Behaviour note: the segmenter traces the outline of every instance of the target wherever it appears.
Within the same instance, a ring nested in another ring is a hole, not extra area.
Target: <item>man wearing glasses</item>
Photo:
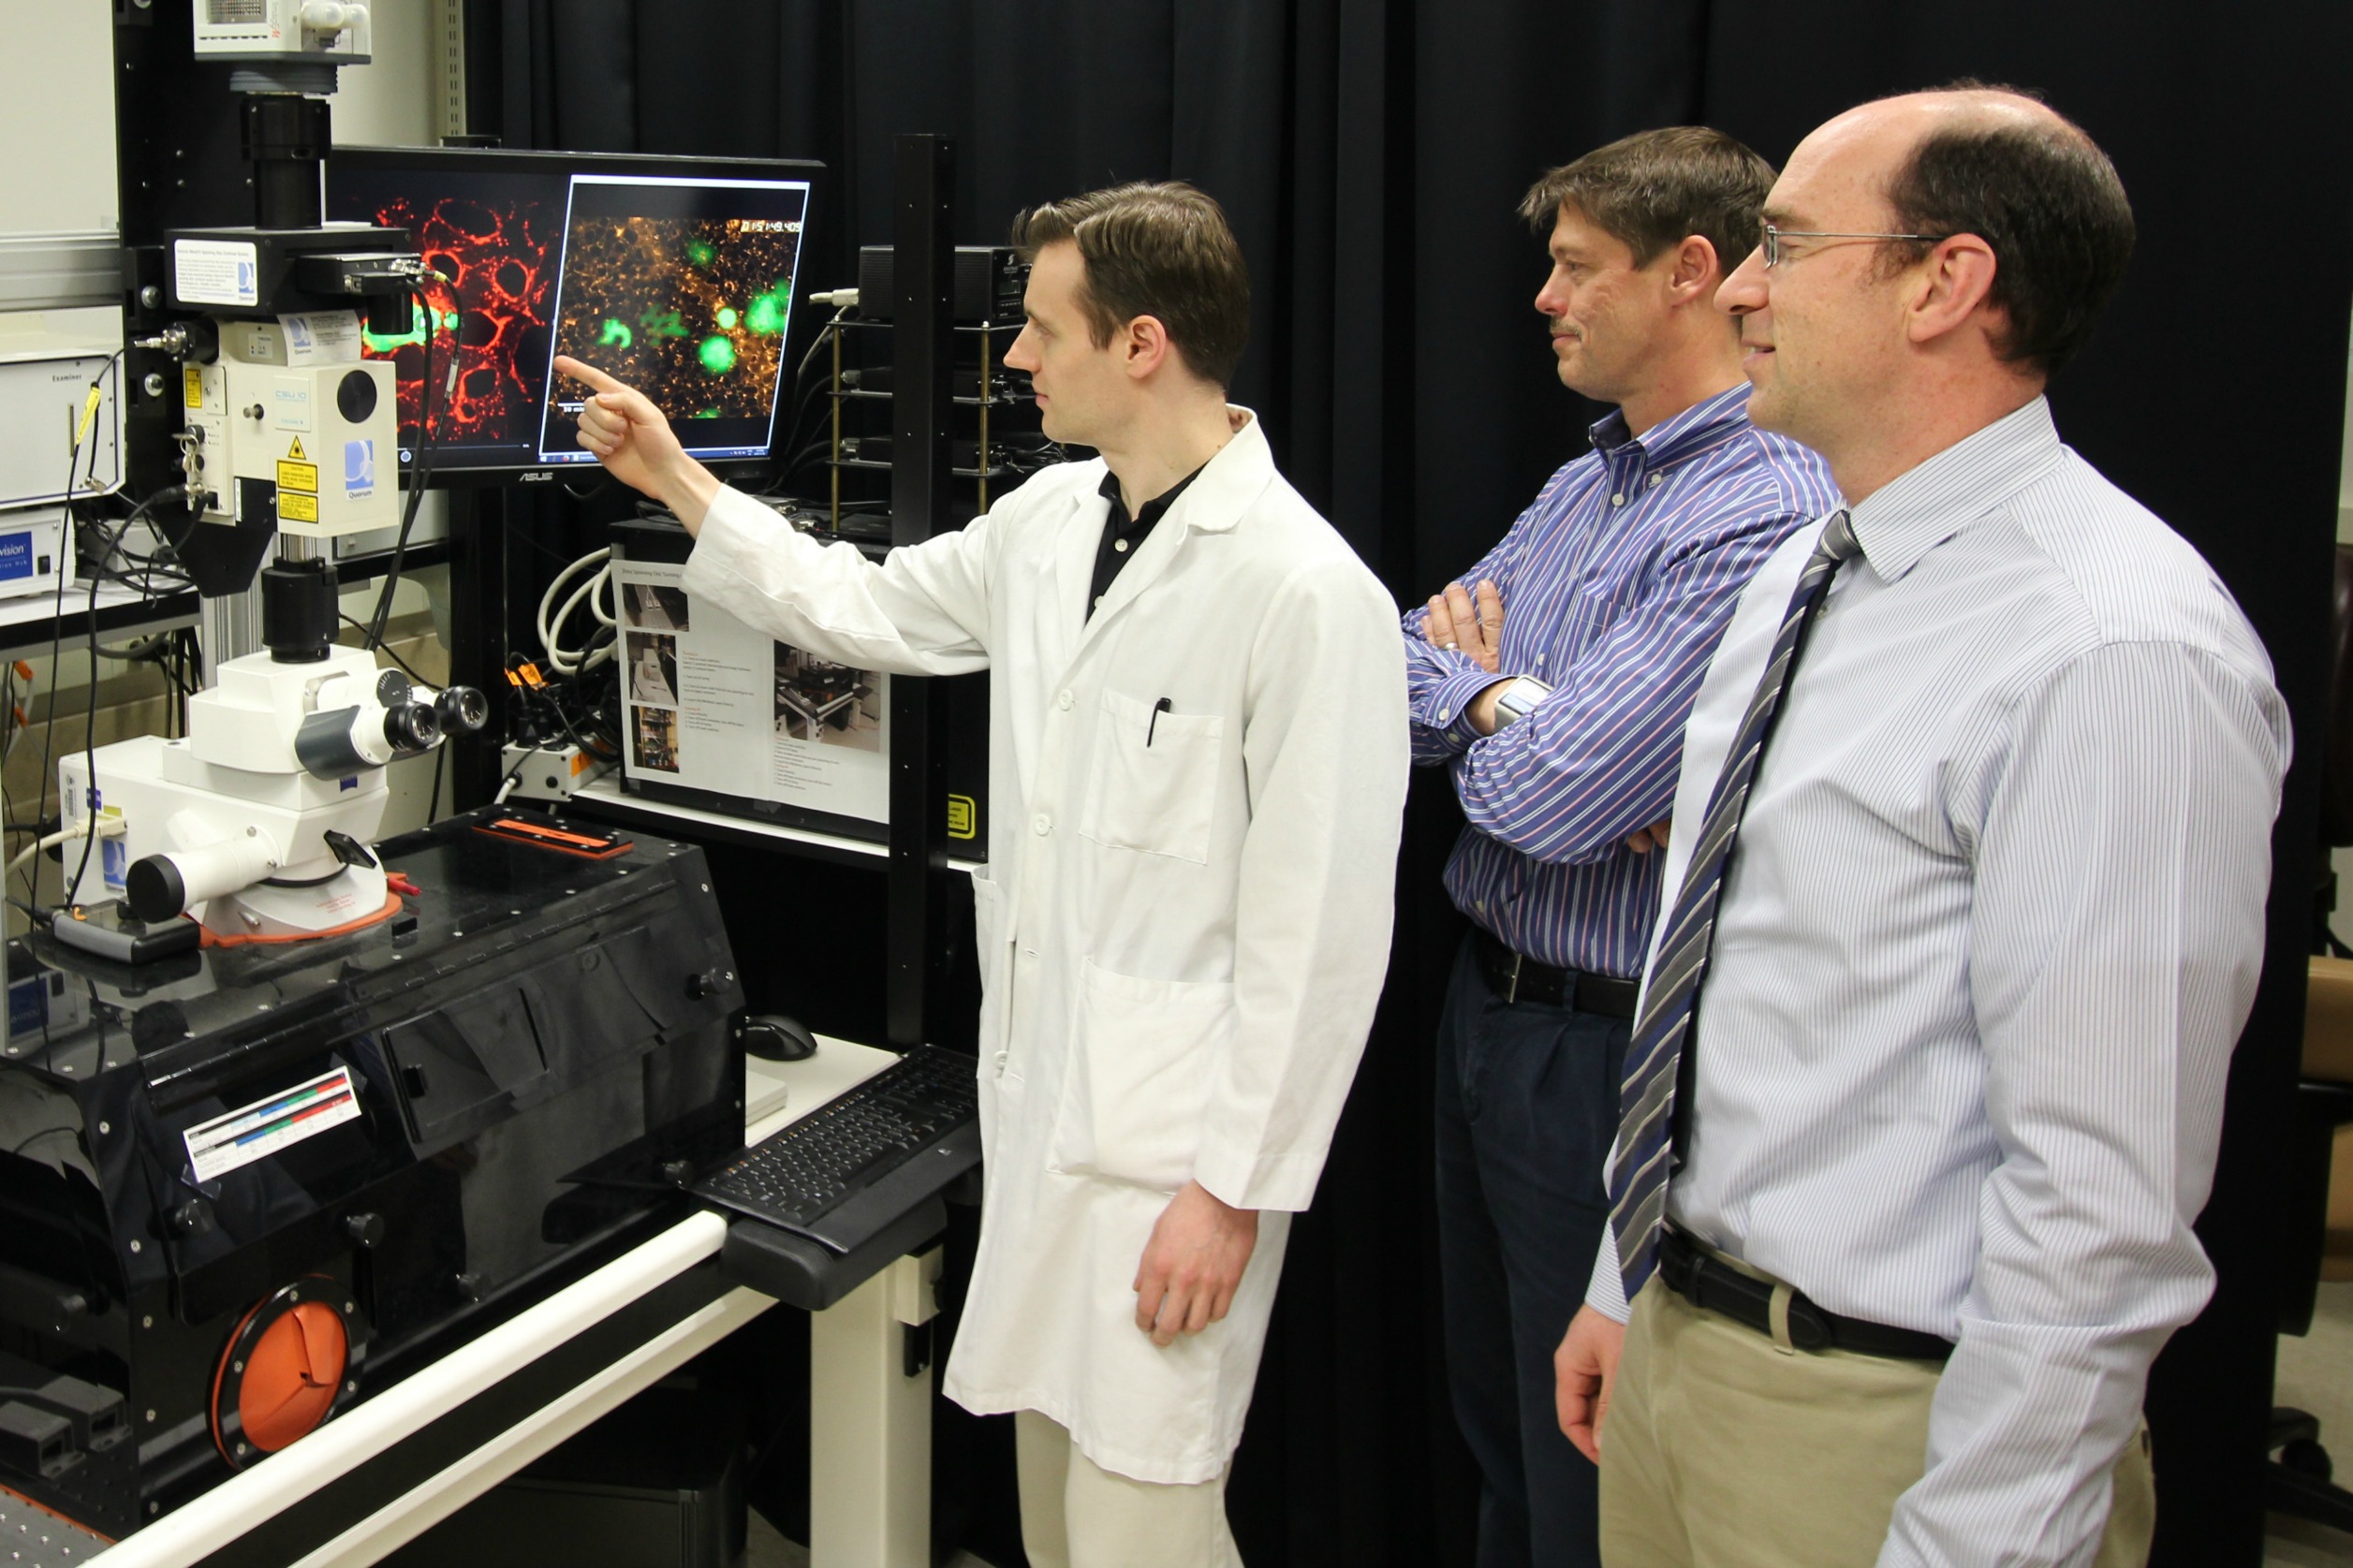
[[[1592,428],[1593,450],[1561,468],[1493,552],[1404,623],[1415,760],[1448,767],[1467,823],[1446,872],[1446,891],[1474,928],[1456,963],[1438,1033],[1434,1101],[1445,1341],[1455,1413],[1481,1472],[1479,1568],[1591,1568],[1597,1561],[1595,1469],[1561,1434],[1554,1416],[1551,1356],[1581,1299],[1607,1213],[1603,1159],[1617,1121],[1620,1068],[1645,943],[1659,906],[1664,819],[1675,787],[1684,718],[1742,586],[1786,535],[1836,504],[1827,467],[1813,451],[1750,425],[1736,330],[1712,305],[1727,268],[1755,246],[1772,169],[1741,142],[1706,127],[1672,127],[1627,137],[1548,173],[1527,193],[1520,212],[1549,242],[1552,269],[1536,300],[1563,384],[1616,408]]]
[[[1742,322],[1754,420],[1822,451],[1848,505],[1784,545],[1745,593],[1692,712],[1662,917],[1627,1054],[1607,1243],[1557,1359],[1562,1426],[1600,1464],[1604,1556],[1613,1568],[1731,1563],[1749,1568],[2142,1563],[2154,1510],[2141,1401],[2149,1361],[2209,1297],[2213,1273],[2191,1228],[2211,1186],[2228,1058],[2255,989],[2287,721],[2253,630],[2193,550],[2058,442],[2042,388],[2082,343],[2125,269],[2134,225],[2114,169],[2082,131],[2023,94],[1973,85],[1864,105],[1819,128],[1796,150],[1766,205],[1766,242],[1723,286],[1718,305]]]

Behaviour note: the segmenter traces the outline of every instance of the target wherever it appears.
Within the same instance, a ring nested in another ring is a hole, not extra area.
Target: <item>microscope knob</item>
[[[688,999],[699,1001],[719,994],[724,988],[724,978],[721,971],[714,970],[688,975],[685,985]]]
[[[174,1229],[184,1236],[196,1237],[210,1233],[213,1228],[212,1216],[208,1206],[201,1198],[192,1198],[172,1210],[170,1218]]]
[[[385,1237],[387,1226],[381,1215],[371,1212],[351,1214],[346,1217],[343,1223],[346,1233],[360,1247],[373,1249],[381,1243]]]

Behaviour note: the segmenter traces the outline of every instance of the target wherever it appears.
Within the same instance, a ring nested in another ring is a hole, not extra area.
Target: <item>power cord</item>
[[[419,422],[416,460],[411,467],[409,493],[390,561],[375,612],[367,627],[362,646],[372,652],[380,647],[419,508],[432,479],[434,406],[433,347],[441,328],[421,283],[411,294],[422,319],[424,335]],[[463,361],[453,347],[440,403],[445,413],[454,392]],[[428,269],[425,275],[450,286],[459,320],[463,321],[463,300],[448,275]]]

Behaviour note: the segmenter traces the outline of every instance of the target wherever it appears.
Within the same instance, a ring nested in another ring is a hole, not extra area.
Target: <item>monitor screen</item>
[[[453,280],[426,286],[434,324],[434,479],[542,477],[595,461],[574,440],[582,387],[552,376],[552,355],[568,353],[643,390],[674,422],[689,452],[722,466],[767,459],[777,430],[804,235],[821,164],[467,150],[348,148],[331,154],[326,178],[329,218],[406,227],[432,267]],[[426,328],[412,309],[407,333],[364,336],[364,354],[395,361],[399,371],[401,462],[415,461]],[[458,354],[458,380],[442,401],[451,350]]]

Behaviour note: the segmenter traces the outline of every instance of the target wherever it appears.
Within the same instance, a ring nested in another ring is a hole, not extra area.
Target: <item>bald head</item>
[[[1986,306],[2003,319],[1992,341],[2005,361],[2047,380],[2079,352],[2123,276],[2136,237],[2131,209],[2112,164],[2083,130],[2024,91],[1967,81],[1945,89],[1885,98],[1849,110],[1811,134],[1789,161],[1793,171],[1810,154],[1877,188],[1893,231],[1928,236],[1976,235],[1991,248],[1997,266]],[[1928,254],[1929,242],[1891,244],[1881,256],[1882,268],[1901,268]]]

